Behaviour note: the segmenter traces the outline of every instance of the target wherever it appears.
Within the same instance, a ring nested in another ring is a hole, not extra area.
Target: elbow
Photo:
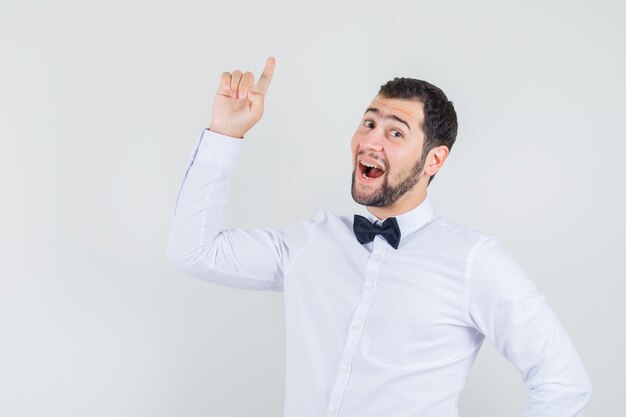
[[[592,383],[589,376],[582,366],[581,363],[581,368],[579,372],[579,376],[576,383],[572,384],[573,386],[573,390],[578,398],[580,403],[584,406],[586,406],[590,399],[593,389]]]
[[[593,386],[591,381],[588,376],[587,376],[581,385],[580,390],[582,399],[585,405],[589,402],[593,390]]]
[[[168,263],[176,269],[183,272],[186,268],[184,260],[185,258],[181,255],[180,251],[168,244],[165,255]]]
[[[195,252],[180,245],[174,243],[171,238],[167,245],[165,253],[167,259],[170,265],[171,265],[177,270],[189,275],[193,275],[198,262],[198,257]]]
[[[568,393],[567,396],[572,405],[576,404],[580,412],[585,409],[588,404],[590,400],[593,388],[590,379],[585,373],[584,376],[579,377],[578,382],[572,382],[567,389]]]
[[[165,254],[167,260],[170,265],[179,270],[180,270],[183,265],[182,259],[178,251],[173,248],[168,244]]]
[[[207,280],[216,270],[214,262],[208,262],[207,255],[210,251],[211,247],[205,247],[193,245],[188,245],[171,238],[168,242],[165,253],[167,261],[178,271],[190,276]]]

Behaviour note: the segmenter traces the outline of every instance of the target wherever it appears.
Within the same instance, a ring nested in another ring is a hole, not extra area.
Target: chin
[[[380,187],[366,186],[357,182],[353,177],[353,181],[351,189],[351,195],[354,201],[358,204],[366,206],[371,206],[371,202],[377,198],[375,197],[379,192]]]

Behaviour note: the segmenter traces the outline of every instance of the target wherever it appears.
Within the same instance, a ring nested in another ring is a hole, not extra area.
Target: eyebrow
[[[391,114],[388,114],[381,116],[385,119],[393,119],[402,123],[406,125],[409,131],[411,131],[410,127],[407,122],[403,120],[395,115]],[[372,112],[378,115],[382,114],[381,113],[378,109],[373,107],[369,107],[365,112],[364,114],[368,112]]]

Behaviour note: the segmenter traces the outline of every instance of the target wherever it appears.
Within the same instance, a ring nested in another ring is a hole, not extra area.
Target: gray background
[[[438,213],[500,238],[542,291],[575,342],[595,387],[586,416],[626,416],[623,376],[626,372],[624,281],[625,221],[624,123],[626,12],[622,1],[433,2],[414,1],[278,2],[237,1],[223,2],[9,2],[0,0],[0,175],[2,198],[0,209],[0,416],[281,416],[284,390],[284,342],[282,294],[222,288],[181,274],[168,264],[164,253],[175,201],[186,162],[201,130],[210,124],[210,107],[221,71],[238,69],[260,72],[268,54],[278,61],[262,121],[247,136],[227,209],[226,227],[275,227],[313,216],[320,207],[342,214],[355,211],[350,195],[350,139],[365,108],[381,84],[397,75],[426,79],[442,87],[456,105],[460,123],[459,137],[445,166],[428,189]],[[476,362],[460,404],[461,416],[516,416],[527,395],[517,371],[486,342]]]

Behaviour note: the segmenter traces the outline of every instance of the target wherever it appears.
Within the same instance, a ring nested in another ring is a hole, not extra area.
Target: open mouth
[[[359,175],[363,178],[367,180],[371,180],[376,179],[382,177],[385,173],[385,169],[381,166],[368,161],[360,160],[358,164],[359,166]]]

